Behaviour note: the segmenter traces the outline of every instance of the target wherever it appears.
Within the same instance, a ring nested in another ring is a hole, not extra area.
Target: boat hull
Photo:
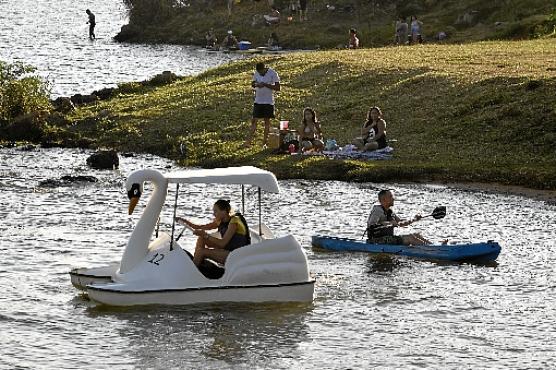
[[[312,237],[312,243],[314,247],[328,250],[341,251],[383,253],[407,256],[422,259],[461,262],[465,262],[488,263],[496,260],[501,250],[500,244],[494,242],[461,244],[457,245],[436,245],[414,246],[375,244],[370,244],[365,242],[352,239],[318,235]]]
[[[87,286],[87,294],[92,300],[104,305],[117,306],[160,305],[182,305],[201,304],[221,302],[248,302],[252,303],[269,302],[312,302],[314,293],[314,281],[307,282],[270,285],[248,286],[230,286],[156,290],[144,291],[122,290],[120,284],[110,284],[99,286]]]
[[[76,268],[70,271],[69,273],[71,280],[72,285],[76,288],[81,290],[85,290],[88,285],[109,283],[113,281],[112,277],[119,267],[119,263],[110,264],[110,265],[94,268]]]

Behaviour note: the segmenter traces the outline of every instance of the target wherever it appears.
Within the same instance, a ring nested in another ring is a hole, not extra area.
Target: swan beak
[[[128,211],[130,216],[133,212],[139,200],[139,197],[131,197],[130,200]]]

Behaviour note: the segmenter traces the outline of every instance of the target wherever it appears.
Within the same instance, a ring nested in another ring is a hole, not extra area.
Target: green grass
[[[250,82],[255,60],[240,60],[161,87],[144,87],[132,93],[121,93],[116,98],[77,110],[70,118],[75,126],[51,128],[50,138],[70,144],[81,142],[128,151],[148,152],[179,160],[185,165],[210,167],[243,164],[253,164],[272,170],[281,178],[331,179],[357,181],[394,181],[417,180],[497,182],[546,189],[556,189],[556,68],[556,39],[508,42],[485,42],[462,45],[437,45],[300,53],[262,59],[279,72],[284,87],[277,97],[277,118],[298,122],[303,107],[312,106],[318,111],[326,138],[334,138],[341,144],[349,143],[357,133],[370,106],[377,105],[384,110],[389,138],[395,138],[395,159],[388,161],[340,161],[321,158],[300,158],[273,155],[259,147],[247,150],[241,147],[249,126],[252,97]],[[180,145],[187,147],[186,155],[181,154]],[[258,144],[262,135],[262,127],[258,128]]]
[[[309,22],[298,22],[297,16],[292,23],[287,21],[289,0],[274,0],[275,5],[282,11],[282,21],[279,26],[269,27],[252,24],[253,16],[267,14],[269,8],[266,0],[257,1],[241,0],[229,17],[225,1],[206,0],[201,3],[192,1],[189,7],[172,6],[175,0],[131,0],[135,5],[131,12],[130,25],[125,32],[119,35],[124,41],[149,42],[161,42],[204,45],[204,34],[212,27],[221,41],[229,28],[241,39],[248,40],[255,45],[265,45],[271,31],[277,32],[284,48],[335,48],[348,43],[348,29],[354,27],[358,29],[362,43],[365,47],[389,45],[393,42],[395,20],[400,15],[409,16],[415,14],[424,22],[424,36],[429,42],[442,30],[449,35],[448,42],[453,43],[498,39],[525,39],[551,32],[552,27],[545,27],[556,6],[556,1],[536,0],[438,0],[340,1],[318,0],[309,1]],[[457,18],[471,11],[476,12],[474,23],[466,25],[456,24]],[[326,11],[326,4],[334,4],[338,8],[350,4],[352,11]]]

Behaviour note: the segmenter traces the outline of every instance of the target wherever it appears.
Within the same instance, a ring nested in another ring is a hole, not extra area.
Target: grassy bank
[[[426,41],[433,41],[440,31],[448,34],[446,42],[455,43],[494,39],[525,39],[552,32],[556,23],[554,12],[556,2],[543,0],[396,0],[346,1],[316,0],[308,1],[308,22],[299,22],[298,15],[289,23],[287,19],[290,0],[274,0],[274,5],[281,11],[281,25],[266,27],[261,20],[262,16],[269,13],[270,8],[267,0],[256,1],[236,0],[230,17],[225,1],[205,0],[186,1],[168,0],[128,0],[132,5],[129,25],[125,26],[116,38],[122,41],[205,45],[204,35],[211,27],[221,41],[229,28],[241,39],[248,40],[255,45],[265,45],[271,31],[277,33],[283,46],[287,48],[334,48],[347,44],[349,28],[354,27],[358,29],[364,47],[389,45],[394,41],[394,21],[401,15],[407,17],[417,15],[424,24],[423,32]],[[335,10],[329,10],[331,4]]]
[[[255,60],[241,60],[159,88],[127,83],[116,98],[79,109],[67,117],[74,125],[49,127],[48,138],[70,145],[81,142],[128,151],[148,152],[180,160],[183,164],[206,167],[251,164],[270,169],[282,178],[301,178],[364,181],[393,181],[416,180],[494,182],[556,190],[556,39],[518,42],[489,42],[463,45],[427,46],[299,53],[263,59],[280,73],[284,88],[277,98],[278,118],[297,122],[305,105],[315,107],[321,119],[326,138],[334,138],[341,144],[348,143],[356,135],[369,107],[376,104],[384,109],[389,138],[395,138],[395,159],[388,161],[362,162],[273,155],[259,147],[244,150],[241,146],[249,126],[252,92],[249,84]],[[262,127],[258,133],[260,142]]]

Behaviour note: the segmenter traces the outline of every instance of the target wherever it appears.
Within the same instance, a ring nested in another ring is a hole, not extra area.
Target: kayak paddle
[[[446,215],[446,206],[439,206],[435,208],[431,214],[423,216],[420,218],[432,217],[435,219],[441,219],[445,217]]]

